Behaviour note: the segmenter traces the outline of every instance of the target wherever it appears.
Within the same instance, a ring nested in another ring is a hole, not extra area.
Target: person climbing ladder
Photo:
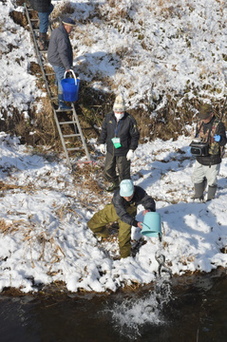
[[[36,11],[38,12],[39,22],[39,42],[38,40],[40,50],[46,50],[48,47],[48,41],[47,34],[49,22],[49,16],[53,10],[54,6],[52,5],[51,0],[30,0],[31,7]]]

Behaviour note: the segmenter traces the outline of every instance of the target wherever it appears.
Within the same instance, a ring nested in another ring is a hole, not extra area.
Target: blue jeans
[[[52,65],[52,66],[54,70],[57,84],[58,88],[58,94],[62,94],[63,92],[63,91],[62,87],[61,82],[64,78],[65,69],[63,67],[57,66]]]
[[[49,18],[50,13],[53,11],[54,6],[51,4],[49,8],[48,12],[38,12],[39,20],[40,21],[39,26],[39,32],[42,33],[47,33],[48,30]]]

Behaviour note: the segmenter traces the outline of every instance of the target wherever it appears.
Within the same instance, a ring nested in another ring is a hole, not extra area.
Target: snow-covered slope
[[[166,265],[175,274],[180,275],[188,271],[193,272],[197,270],[208,272],[220,266],[227,267],[227,256],[226,251],[227,241],[226,232],[227,166],[226,157],[223,161],[219,180],[218,197],[212,201],[204,203],[195,203],[191,201],[192,187],[190,176],[192,172],[192,162],[188,150],[189,140],[182,137],[176,142],[159,140],[139,146],[131,168],[135,184],[141,185],[151,195],[156,199],[157,209],[161,215],[163,235],[161,243],[157,238],[145,238],[148,242],[141,247],[135,258],[131,257],[119,260],[112,260],[118,253],[117,239],[103,243],[98,242],[86,225],[91,215],[111,200],[111,196],[105,193],[100,196],[86,188],[86,179],[78,186],[67,168],[61,163],[50,163],[41,156],[34,155],[23,146],[2,133],[0,141],[1,154],[0,167],[1,172],[0,223],[0,290],[11,285],[26,292],[34,289],[33,285],[48,284],[58,281],[64,281],[68,290],[73,291],[84,290],[100,292],[110,290],[114,291],[121,286],[148,283],[155,280],[159,265],[155,257],[156,253],[165,255]],[[132,240],[139,240],[140,230],[132,228]]]
[[[86,186],[86,177],[81,177],[80,185],[62,161],[51,162],[24,145],[20,145],[19,140],[0,132],[0,184],[1,188],[0,207],[0,289],[12,286],[27,292],[35,289],[37,285],[61,281],[65,282],[67,289],[71,291],[85,290],[98,292],[116,289],[125,285],[149,283],[155,279],[159,265],[155,257],[156,252],[166,257],[166,265],[175,275],[198,270],[208,272],[217,267],[227,265],[226,210],[227,161],[223,159],[218,184],[217,198],[208,203],[193,203],[190,199],[192,192],[191,174],[193,161],[188,150],[189,138],[179,137],[177,141],[164,141],[159,139],[139,146],[132,166],[133,180],[156,199],[158,211],[162,218],[163,239],[161,243],[155,238],[147,240],[135,257],[122,260],[113,260],[113,256],[118,255],[118,241],[99,243],[85,224],[95,211],[102,208],[112,197],[108,194],[99,195]],[[86,1],[70,1],[75,11],[71,16],[76,17],[78,25],[72,38],[75,53],[74,64],[81,79],[91,82],[93,87],[106,91],[123,90],[130,108],[139,106],[152,108],[153,101],[162,98],[160,106],[164,106],[167,94],[184,96],[193,97],[223,98],[225,91],[225,75],[227,53],[225,20],[227,8],[225,1],[204,0],[172,1]],[[17,107],[18,113],[28,117],[29,108],[37,97],[43,95],[36,85],[36,77],[29,73],[30,63],[36,60],[29,34],[24,28],[14,23],[8,13],[13,10],[23,12],[23,7],[16,5],[16,1],[7,0],[0,3],[1,15],[1,66],[0,83],[1,112],[10,117]],[[132,228],[132,240],[138,240],[141,232]],[[61,2],[53,0],[56,15]]]
[[[67,14],[76,19],[78,25],[71,36],[74,53],[74,66],[81,79],[89,82],[92,87],[111,92],[123,91],[129,108],[135,108],[139,106],[145,109],[155,108],[157,110],[166,104],[167,97],[177,95],[179,100],[178,105],[182,105],[182,99],[204,98],[213,99],[220,99],[224,97],[227,71],[227,48],[226,39],[227,31],[226,22],[227,8],[226,1],[206,0],[149,1],[125,0],[119,1],[111,0],[97,1],[70,1],[71,12]],[[30,102],[41,95],[41,91],[37,89],[35,77],[30,74],[30,62],[36,61],[34,52],[28,31],[13,22],[9,15],[9,11],[23,12],[23,6],[16,5],[17,1],[6,0],[0,3],[1,13],[1,50],[2,56],[1,65],[0,86],[1,106],[10,116],[13,107],[18,109],[19,113],[26,115]],[[52,16],[54,18],[62,14],[61,10],[67,2],[57,1],[52,1],[55,6]]]

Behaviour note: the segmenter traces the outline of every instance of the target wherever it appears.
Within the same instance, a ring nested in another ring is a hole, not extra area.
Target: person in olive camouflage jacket
[[[203,155],[198,155],[195,162],[193,172],[192,179],[194,184],[195,192],[193,199],[198,199],[202,202],[204,199],[204,193],[207,183],[208,187],[207,201],[208,201],[214,198],[216,193],[217,187],[217,177],[219,173],[221,164],[224,147],[227,141],[226,134],[226,130],[224,124],[216,117],[213,109],[211,105],[207,104],[201,104],[198,116],[199,117],[199,121],[196,127],[196,132],[195,137],[200,141],[207,144],[207,152]]]

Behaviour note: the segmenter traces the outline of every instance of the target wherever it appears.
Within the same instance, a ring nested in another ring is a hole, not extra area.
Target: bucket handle
[[[71,69],[67,70],[69,71],[65,71],[64,76],[65,79],[68,72],[71,72],[73,76],[73,77],[75,80],[75,82],[77,82],[77,78],[73,70]]]
[[[145,223],[142,223],[143,227],[145,227],[149,228],[150,231],[154,233],[156,233],[156,232],[160,234],[161,234],[161,231],[153,230],[151,230],[149,226]]]

